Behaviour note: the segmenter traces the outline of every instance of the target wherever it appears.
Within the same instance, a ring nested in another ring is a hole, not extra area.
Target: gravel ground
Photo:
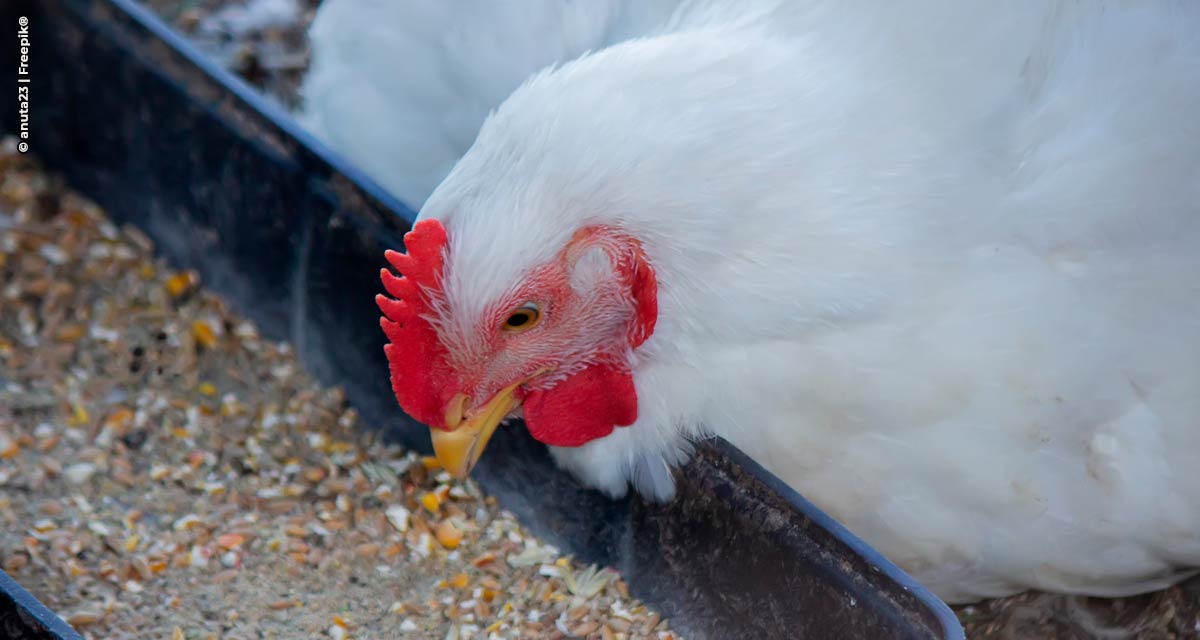
[[[3,569],[88,637],[99,638],[449,638],[510,637],[673,638],[666,621],[629,596],[626,586],[612,570],[579,566],[528,534],[473,483],[454,481],[431,460],[368,439],[339,390],[319,387],[301,370],[288,345],[264,339],[189,272],[174,272],[153,257],[151,242],[135,229],[114,227],[97,207],[63,190],[15,152],[9,139],[0,150],[0,557]]]

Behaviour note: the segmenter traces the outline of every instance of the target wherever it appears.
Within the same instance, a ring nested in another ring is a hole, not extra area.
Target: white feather
[[[470,316],[519,282],[529,268],[557,254],[577,227],[597,221],[620,225],[642,241],[659,279],[660,316],[655,334],[634,354],[639,421],[583,448],[555,450],[558,461],[597,488],[621,495],[631,480],[652,497],[670,496],[670,476],[660,471],[687,456],[689,440],[707,432],[725,436],[949,601],[965,601],[1029,588],[1115,596],[1163,587],[1200,562],[1200,173],[1200,5],[1192,2],[807,2],[684,2],[668,17],[669,2],[615,30],[625,2],[588,3],[587,19],[578,4],[548,1],[530,14],[499,4],[483,15],[445,5],[327,0],[314,28],[315,74],[309,85],[310,117],[331,141],[414,204],[444,177],[420,213],[444,221],[452,238],[447,289],[454,312]],[[504,54],[444,34],[519,35],[522,46]],[[322,83],[344,71],[338,98],[320,97]]]
[[[369,175],[416,210],[470,145],[486,116],[534,71],[641,32],[637,30],[669,13],[678,0],[524,0],[518,5],[482,0],[431,2],[424,0],[327,0],[321,4],[310,29],[313,59],[300,93],[305,104],[299,118],[313,133],[353,159]]]

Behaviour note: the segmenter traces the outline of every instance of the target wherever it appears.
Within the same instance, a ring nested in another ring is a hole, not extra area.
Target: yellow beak
[[[460,479],[465,478],[477,463],[491,437],[502,420],[521,404],[514,394],[516,388],[522,384],[523,380],[505,388],[498,393],[473,415],[463,418],[467,397],[460,394],[451,401],[446,414],[446,425],[449,430],[431,429],[433,445],[438,463],[451,474]]]

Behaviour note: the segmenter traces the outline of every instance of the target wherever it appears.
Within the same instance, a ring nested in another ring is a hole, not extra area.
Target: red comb
[[[390,343],[384,347],[389,363],[393,390],[399,404],[409,415],[426,424],[441,427],[444,421],[440,390],[447,388],[446,377],[451,374],[442,345],[433,326],[423,317],[432,314],[429,295],[440,291],[445,248],[447,243],[446,230],[437,219],[418,221],[404,238],[407,255],[389,250],[384,253],[388,261],[404,277],[396,277],[387,269],[381,269],[381,279],[386,290],[392,297],[377,294],[376,301],[385,317],[381,318],[381,326]]]

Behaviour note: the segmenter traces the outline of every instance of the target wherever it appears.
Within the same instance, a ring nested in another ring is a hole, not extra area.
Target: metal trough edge
[[[59,640],[82,640],[80,635],[4,572],[0,570],[0,637],[15,640],[32,640],[36,639]]]

